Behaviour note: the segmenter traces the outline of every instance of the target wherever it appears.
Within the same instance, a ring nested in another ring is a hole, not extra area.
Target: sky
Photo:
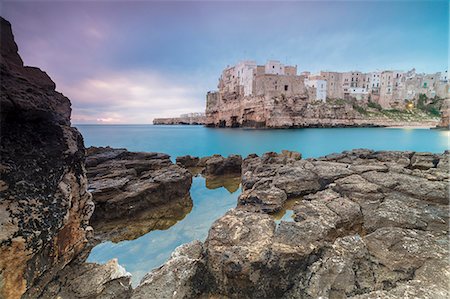
[[[207,90],[216,90],[221,70],[242,60],[256,60],[260,65],[271,59],[298,66],[298,70],[316,72],[322,70],[345,71],[353,70],[368,71],[389,69],[404,70],[415,68],[419,72],[438,72],[448,68],[449,54],[449,1],[299,1],[198,1],[194,2],[186,1],[6,1],[0,3],[0,15],[11,22],[19,52],[26,65],[37,66],[48,73],[55,82],[58,90],[72,101],[72,123],[108,124],[113,123],[143,124],[151,123],[154,117],[175,117],[182,113],[204,111]]]

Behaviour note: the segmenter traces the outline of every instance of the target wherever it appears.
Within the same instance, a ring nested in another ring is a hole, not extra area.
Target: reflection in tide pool
[[[294,213],[293,209],[296,204],[302,199],[300,198],[291,198],[293,199],[288,199],[284,204],[282,209],[278,212],[271,215],[274,217],[274,218],[277,225],[282,221],[294,221]]]
[[[206,180],[202,177],[198,176],[193,178],[193,183],[191,189],[191,197],[193,202],[193,206],[191,212],[185,216],[182,220],[165,230],[158,230],[152,231],[134,240],[115,243],[109,241],[98,245],[91,251],[88,261],[93,262],[104,263],[113,258],[117,258],[120,264],[129,272],[133,275],[132,280],[133,286],[136,286],[146,273],[161,265],[167,260],[174,249],[180,245],[195,240],[205,241],[209,229],[213,222],[224,214],[230,209],[235,207],[240,193],[239,182],[230,178],[225,184],[217,182],[208,182],[208,188],[214,187],[217,189],[208,189]]]

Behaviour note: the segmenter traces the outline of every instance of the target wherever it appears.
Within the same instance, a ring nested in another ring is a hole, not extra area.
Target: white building
[[[322,101],[326,102],[327,90],[327,82],[323,77],[319,76],[310,76],[306,79],[305,80],[305,84],[306,86],[314,88],[316,92],[316,99],[314,100]]]
[[[265,74],[284,75],[285,73],[285,69],[284,65],[279,62],[281,61],[270,60],[266,62],[265,69]]]
[[[369,92],[370,91],[366,88],[360,87],[353,87],[349,89],[349,94],[353,97],[357,99],[355,100],[361,100],[366,98]]]
[[[236,65],[235,70],[236,74],[235,74],[238,79],[238,84],[243,87],[244,96],[247,96],[252,94],[253,86],[253,79],[254,73],[257,67],[257,65],[255,61],[241,61]]]
[[[380,82],[380,80],[381,72],[373,72],[368,74],[369,78],[369,89],[376,90],[378,90],[380,87],[381,80]]]

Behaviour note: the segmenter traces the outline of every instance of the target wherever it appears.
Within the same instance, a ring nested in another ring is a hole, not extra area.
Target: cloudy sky
[[[132,2],[108,1],[16,1],[1,2],[0,14],[11,22],[20,53],[26,64],[39,67],[48,72],[57,85],[57,89],[70,98],[73,106],[72,123],[150,123],[154,117],[163,117],[204,110],[206,91],[216,89],[218,77],[223,68],[244,59],[252,59],[262,64],[268,59],[277,59],[289,64],[297,65],[300,71],[336,70],[341,71],[353,70],[368,71],[379,69],[392,69],[407,70],[414,67],[420,72],[436,72],[448,68],[449,20],[449,1],[338,1],[242,2],[220,1],[138,1]]]

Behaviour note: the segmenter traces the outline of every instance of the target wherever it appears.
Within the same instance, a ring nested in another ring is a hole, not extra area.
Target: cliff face
[[[324,103],[310,102],[307,90],[305,88],[304,93],[292,96],[286,96],[282,94],[268,94],[243,97],[237,93],[208,93],[206,112],[207,118],[206,122],[207,126],[226,127],[294,127],[317,126],[341,126],[357,124],[362,117],[358,112],[353,109],[351,105],[332,105]]]
[[[1,73],[0,122],[1,127],[0,160],[0,298],[39,297],[40,289],[52,279],[55,274],[78,255],[85,245],[88,222],[93,210],[91,196],[87,191],[87,182],[84,166],[85,151],[82,137],[78,131],[70,126],[70,117],[71,111],[69,99],[55,90],[55,84],[46,73],[37,68],[24,66],[13,37],[10,23],[1,17],[1,56],[0,69]]]
[[[153,124],[156,125],[201,125],[205,124],[206,118],[205,116],[199,116],[197,117],[184,117],[164,118],[156,118],[153,120]]]
[[[437,125],[437,120],[429,116],[424,119],[410,120],[406,121],[390,117],[378,111],[371,113],[362,108],[362,112],[354,108],[354,104],[360,108],[360,102],[342,101],[319,102],[308,100],[314,96],[310,88],[302,93],[291,95],[285,95],[280,92],[270,92],[258,95],[244,96],[236,92],[229,93],[217,92],[211,92],[207,93],[206,116],[206,125],[212,127],[245,127],[284,128],[307,127],[345,127],[368,126],[402,126],[406,124],[412,126],[421,126],[426,125],[432,127]]]
[[[442,103],[440,114],[441,112],[441,119],[438,125],[438,127],[442,128],[446,128],[449,129],[450,127],[450,99],[445,99],[443,105]]]

